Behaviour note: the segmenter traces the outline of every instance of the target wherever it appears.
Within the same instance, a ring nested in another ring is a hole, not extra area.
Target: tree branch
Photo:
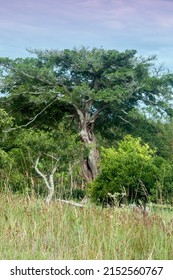
[[[2,132],[6,133],[14,130],[15,130],[25,127],[26,127],[36,120],[38,116],[39,116],[48,108],[57,100],[58,100],[58,97],[57,97],[52,101],[45,107],[36,115],[34,117],[32,120],[25,124],[14,128],[11,128]]]
[[[57,163],[60,158],[56,159],[57,158],[53,157],[54,158],[57,160],[56,164],[53,169],[52,172],[49,177],[49,183],[45,175],[38,169],[38,165],[40,157],[37,157],[37,159],[34,167],[36,171],[43,179],[49,191],[49,193],[46,199],[46,203],[48,203],[49,204],[52,199],[54,192],[54,181],[53,179],[55,171],[56,173],[57,167]],[[83,209],[84,205],[83,204],[77,203],[70,201],[59,199],[57,199],[58,201],[63,203],[73,205],[71,206],[82,207]]]
[[[90,122],[94,122],[101,112],[107,107],[108,107],[108,104],[105,104],[105,105],[94,113],[90,120]]]
[[[37,158],[37,159],[34,167],[36,171],[43,179],[45,183],[47,188],[50,190],[51,190],[51,186],[50,186],[48,181],[45,175],[38,169],[38,165],[40,157]]]
[[[49,204],[52,199],[54,192],[54,175],[57,169],[57,163],[60,158],[56,159],[57,160],[55,165],[53,169],[51,174],[49,176],[49,183],[45,175],[38,169],[38,165],[40,157],[38,157],[35,164],[35,169],[38,174],[42,177],[49,191],[49,193],[46,199],[46,203],[48,203]]]
[[[129,124],[133,127],[136,127],[134,125],[122,117],[118,115],[119,118],[125,122]]]
[[[43,79],[39,76],[35,76],[29,75],[29,74],[24,72],[24,71],[21,70],[20,73],[24,76],[31,79],[40,81],[44,83],[45,84],[53,86],[54,84],[48,81],[50,80],[46,79],[48,80]],[[17,73],[17,70],[16,72],[14,68],[13,71]]]
[[[84,119],[84,115],[81,110],[77,107],[77,105],[73,103],[72,106],[73,104],[73,106],[76,110],[77,114],[79,117],[81,123],[83,123]]]
[[[83,204],[77,203],[71,201],[59,199],[57,199],[58,201],[66,204],[70,204],[70,205],[79,207],[83,208],[85,206]]]

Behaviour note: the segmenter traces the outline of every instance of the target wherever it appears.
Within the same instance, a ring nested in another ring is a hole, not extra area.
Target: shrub
[[[119,203],[124,202],[134,202],[138,203],[141,202],[146,203],[149,197],[151,197],[153,188],[156,188],[156,183],[160,180],[158,177],[159,163],[157,167],[155,162],[156,150],[152,149],[146,144],[142,144],[140,138],[134,138],[128,135],[119,144],[117,149],[113,148],[102,148],[101,159],[100,173],[90,186],[90,193],[92,198],[96,202],[102,203],[107,202],[110,204],[115,202]]]
[[[152,200],[157,203],[162,204],[166,203],[167,204],[173,204],[173,167],[172,162],[161,157],[156,157],[158,156],[154,157],[154,163],[157,167],[158,171],[157,174],[157,178],[154,186],[151,190],[152,196]]]

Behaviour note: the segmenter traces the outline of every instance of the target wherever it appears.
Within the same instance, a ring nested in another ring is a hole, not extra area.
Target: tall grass
[[[41,199],[31,198],[8,193],[8,194],[0,194],[0,259],[59,259],[63,260],[90,259],[122,259],[130,260],[139,259],[164,259],[168,260],[173,258],[173,221],[170,214],[164,214],[165,212],[158,214],[152,213],[147,216],[124,209],[101,209],[95,206],[90,206],[83,208],[77,208],[73,206],[52,202],[48,207]]]

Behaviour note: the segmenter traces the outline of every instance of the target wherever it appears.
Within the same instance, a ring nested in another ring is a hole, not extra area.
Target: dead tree
[[[54,175],[57,169],[57,161],[58,163],[59,159],[60,158],[56,159],[56,163],[53,169],[52,170],[51,174],[49,176],[49,181],[46,176],[46,175],[41,172],[38,168],[38,165],[40,157],[37,157],[37,159],[35,165],[35,169],[38,174],[42,177],[44,181],[49,193],[48,194],[47,198],[46,199],[46,203],[48,203],[49,204],[52,199],[52,196],[53,198],[55,188],[54,187]]]
[[[37,159],[34,167],[36,171],[43,179],[48,190],[48,196],[46,198],[46,202],[48,205],[51,201],[53,197],[55,189],[54,184],[54,175],[57,169],[57,164],[60,158],[56,158],[52,156],[49,156],[57,160],[56,161],[55,165],[52,170],[51,174],[49,176],[49,180],[48,180],[46,175],[41,172],[38,167],[38,162],[39,164],[40,157],[37,157]],[[59,202],[67,204],[74,206],[81,207],[82,207],[83,209],[84,205],[79,203],[74,203],[76,202],[66,200],[58,199]]]

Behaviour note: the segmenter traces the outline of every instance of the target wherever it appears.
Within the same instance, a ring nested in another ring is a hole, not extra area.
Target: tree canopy
[[[98,141],[104,143],[108,146],[116,140],[121,139],[129,132],[137,136],[140,132],[140,126],[150,125],[153,134],[146,131],[145,138],[150,140],[158,134],[161,128],[153,129],[156,127],[155,116],[159,115],[166,123],[166,118],[172,115],[171,101],[172,99],[172,74],[168,72],[164,72],[162,68],[156,68],[155,63],[155,57],[153,56],[147,58],[139,57],[135,50],[128,50],[121,52],[114,50],[106,50],[102,48],[96,48],[90,49],[83,47],[79,49],[49,50],[30,50],[31,57],[14,59],[6,58],[0,58],[1,86],[1,94],[0,98],[2,109],[6,111],[13,120],[14,125],[11,130],[7,129],[4,133],[11,132],[11,143],[15,143],[16,147],[20,146],[15,139],[15,133],[27,129],[29,134],[31,130],[40,130],[44,133],[52,133],[50,137],[54,137],[56,131],[58,131],[62,123],[74,134],[78,134],[78,141],[84,144],[81,150],[83,176],[88,183],[97,177],[99,170],[99,156]],[[144,117],[143,110],[148,110]],[[138,121],[141,125],[137,126]],[[54,147],[54,151],[58,150]]]

